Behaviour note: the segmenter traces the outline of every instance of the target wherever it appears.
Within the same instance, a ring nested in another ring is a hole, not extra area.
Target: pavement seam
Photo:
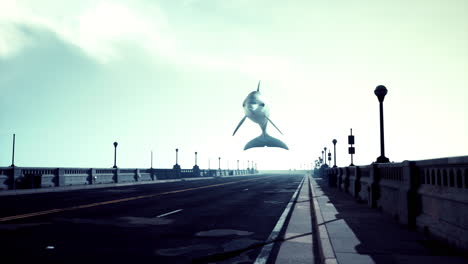
[[[265,264],[268,260],[272,251],[274,245],[281,231],[284,227],[286,223],[286,219],[290,214],[294,204],[295,204],[300,191],[305,180],[306,176],[304,176],[301,182],[292,197],[279,219],[267,240],[266,244],[262,248],[254,263],[255,264]]]
[[[312,181],[312,176],[308,176],[309,178],[309,185],[313,199],[311,203],[314,212],[313,216],[315,220],[315,230],[318,237],[317,241],[318,241],[319,250],[320,256],[322,263],[330,264],[335,263],[339,263],[336,257],[336,255],[333,247],[331,241],[322,213],[320,207]]]

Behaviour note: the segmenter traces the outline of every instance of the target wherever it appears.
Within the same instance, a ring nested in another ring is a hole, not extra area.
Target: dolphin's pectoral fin
[[[244,116],[244,118],[240,121],[233,134],[233,137],[237,131],[243,123],[247,117],[248,116]]]
[[[273,147],[282,148],[288,150],[290,150],[289,149],[285,143],[280,140],[273,137],[265,133],[247,143],[243,150],[246,150],[251,148],[260,147]]]
[[[267,117],[266,118],[278,131],[282,134],[283,134],[275,124]]]

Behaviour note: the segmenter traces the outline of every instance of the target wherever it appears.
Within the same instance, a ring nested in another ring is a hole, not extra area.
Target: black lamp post
[[[324,157],[325,165],[327,165],[327,160],[326,162],[327,154],[327,149],[328,148],[324,147]]]
[[[383,109],[383,102],[385,97],[387,93],[387,90],[385,86],[381,85],[378,85],[374,91],[374,92],[377,97],[379,101],[380,115],[380,137],[381,155],[377,158],[376,162],[379,163],[389,163],[389,158],[385,157],[384,136],[384,130]]]
[[[114,147],[114,164],[113,168],[117,168],[116,161],[116,155],[118,143],[116,142],[113,143]]]
[[[331,159],[331,153],[329,149],[328,155],[328,159],[330,167],[331,165],[331,161],[332,157]]]
[[[14,163],[15,153],[15,134],[13,134],[13,140],[12,155],[12,163],[10,167],[15,167]]]
[[[337,167],[336,164],[336,146],[337,140],[335,139],[334,138],[332,142],[334,146],[334,166],[332,167]]]
[[[219,170],[221,170],[220,165],[220,163],[221,157],[217,158],[219,159]]]
[[[197,166],[197,152],[195,152],[195,166]]]
[[[179,151],[177,147],[176,149],[176,165],[178,165],[178,151]]]

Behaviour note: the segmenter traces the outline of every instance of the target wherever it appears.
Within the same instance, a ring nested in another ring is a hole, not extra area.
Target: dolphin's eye
[[[261,103],[260,106],[263,107],[266,105],[263,103]]]

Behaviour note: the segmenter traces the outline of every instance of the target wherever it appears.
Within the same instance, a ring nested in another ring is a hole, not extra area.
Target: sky
[[[145,168],[150,166],[152,150],[154,154],[154,167],[169,168],[175,164],[175,149],[179,148],[179,163],[184,169],[194,166],[194,152],[198,151],[198,162],[201,168],[218,168],[218,156],[224,168],[247,167],[247,160],[255,160],[259,169],[309,168],[325,148],[332,149],[332,139],[337,139],[337,166],[346,166],[350,163],[347,140],[351,127],[356,138],[354,164],[365,165],[372,163],[380,154],[378,101],[374,93],[375,86],[384,85],[389,89],[384,104],[386,157],[395,162],[467,155],[468,145],[468,15],[468,1],[456,0],[375,1],[245,0],[186,0],[160,1],[148,0],[116,1],[96,0],[65,1],[57,0],[0,0],[0,166],[11,165],[12,133],[16,134],[15,165],[49,167],[111,167],[113,163],[114,141],[118,141],[117,162],[118,167]],[[268,132],[286,143],[290,149],[266,148],[243,150],[245,144],[261,133],[259,125],[247,120],[233,137],[233,132],[243,115],[242,102],[260,81],[262,94],[268,99],[271,120],[283,131],[282,136],[270,125]]]

